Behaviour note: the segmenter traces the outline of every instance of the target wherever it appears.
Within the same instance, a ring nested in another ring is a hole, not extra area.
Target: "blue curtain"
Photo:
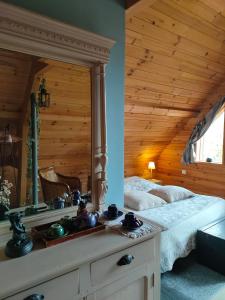
[[[225,101],[225,96],[223,96],[220,100],[216,102],[216,103],[202,120],[196,124],[188,141],[184,150],[182,158],[182,163],[187,164],[193,163],[194,161],[194,146],[197,141],[203,136],[210,126],[214,120],[217,114],[220,112],[224,105]]]

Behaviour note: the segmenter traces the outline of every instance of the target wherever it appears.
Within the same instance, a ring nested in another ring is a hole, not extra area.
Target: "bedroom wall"
[[[107,139],[108,147],[108,179],[109,187],[106,201],[109,203],[116,203],[120,206],[123,206],[123,190],[124,162],[123,157],[124,133],[123,135],[124,127],[124,45],[125,41],[124,24],[124,0],[100,0],[96,1],[72,0],[67,0],[63,2],[60,0],[47,0],[43,1],[31,0],[30,1],[24,0],[19,1],[15,0],[9,0],[5,2],[21,6],[39,13],[93,32],[116,40],[116,44],[112,49],[110,62],[107,67],[106,71],[107,99],[107,131],[108,135]]]
[[[180,0],[172,0],[168,1],[162,0],[156,0],[142,11],[138,11],[126,19],[126,53],[125,108],[125,175],[141,175],[148,176],[147,163],[152,160],[156,161],[162,152],[171,142],[190,119],[195,119],[205,106],[205,100],[218,85],[225,81],[225,58],[224,51],[225,29],[225,1],[199,0],[190,1]],[[173,157],[176,161],[172,160],[173,164],[178,164],[180,160],[179,153]],[[163,158],[167,159],[166,153]],[[169,167],[165,170],[169,172]]]

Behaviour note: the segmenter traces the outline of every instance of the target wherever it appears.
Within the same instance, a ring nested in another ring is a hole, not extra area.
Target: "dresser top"
[[[113,253],[152,238],[161,231],[157,226],[152,233],[136,239],[133,239],[123,236],[116,231],[111,229],[107,229],[90,235],[65,242],[59,245],[34,251],[25,256],[0,262],[0,299],[36,285],[53,278],[73,270],[78,266],[98,259]]]

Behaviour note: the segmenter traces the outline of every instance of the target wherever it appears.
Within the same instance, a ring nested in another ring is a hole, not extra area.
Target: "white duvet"
[[[135,211],[135,214],[141,216],[141,217],[154,222],[162,226],[164,229],[161,234],[161,272],[165,272],[171,270],[176,259],[180,257],[186,257],[195,247],[195,240],[197,229],[198,229],[222,217],[225,217],[225,200],[217,197],[198,195],[194,196],[194,197],[184,200],[179,201],[156,208],[154,208],[142,211]]]

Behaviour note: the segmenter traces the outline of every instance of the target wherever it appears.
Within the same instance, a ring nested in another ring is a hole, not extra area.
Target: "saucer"
[[[108,216],[108,211],[104,211],[103,214],[106,219],[110,220],[114,220],[123,215],[123,212],[122,211],[118,211],[118,212],[117,216],[111,217]]]
[[[137,220],[141,223],[138,225],[126,225],[125,220],[125,219],[121,221],[123,228],[127,229],[128,231],[132,231],[137,229],[141,227],[143,225],[143,221],[139,220]]]

